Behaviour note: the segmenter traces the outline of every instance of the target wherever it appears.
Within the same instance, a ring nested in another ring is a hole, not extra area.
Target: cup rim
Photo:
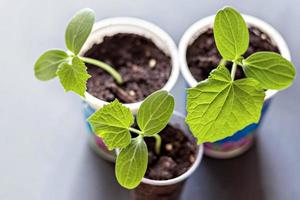
[[[128,26],[128,28],[133,27],[137,28],[143,31],[153,35],[163,41],[167,51],[169,51],[165,53],[171,58],[171,72],[168,80],[164,86],[159,90],[164,90],[169,91],[173,88],[176,83],[180,73],[180,69],[179,62],[177,47],[174,41],[170,35],[165,31],[158,26],[151,22],[143,20],[138,18],[128,17],[114,17],[110,18],[104,19],[95,23],[93,27],[92,32],[100,29],[107,28],[111,26]],[[92,95],[86,91],[84,100],[94,109],[98,109],[104,105],[110,103],[103,100],[97,98]],[[132,103],[125,103],[123,104],[134,112],[138,109],[143,101]]]
[[[179,45],[179,55],[180,69],[183,76],[189,87],[195,87],[198,83],[191,73],[187,64],[186,57],[186,52],[188,47],[191,43],[196,34],[198,33],[197,37],[209,27],[213,26],[215,15],[212,15],[201,19],[197,21],[188,28],[183,35],[180,40]],[[242,15],[246,22],[248,24],[258,28],[270,37],[270,38],[277,46],[279,50],[281,55],[288,60],[291,61],[291,57],[289,49],[285,41],[279,32],[268,23],[260,19],[246,14],[242,14]],[[267,90],[266,93],[265,100],[272,98],[279,90]]]
[[[151,185],[160,186],[172,185],[182,181],[186,179],[197,169],[201,162],[202,161],[204,149],[203,144],[199,145],[196,146],[198,146],[198,150],[195,162],[192,165],[186,172],[177,177],[171,179],[165,180],[157,180],[149,179],[144,177],[142,180],[142,183]],[[185,116],[177,111],[174,111],[172,114],[184,119],[185,117]],[[194,137],[192,134],[190,135],[193,137]]]

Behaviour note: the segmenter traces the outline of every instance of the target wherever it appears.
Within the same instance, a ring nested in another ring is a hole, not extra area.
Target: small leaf
[[[168,92],[164,91],[158,91],[147,97],[140,107],[137,114],[137,122],[139,127],[144,133],[144,135],[153,135],[161,131],[168,123],[173,113],[174,107],[174,99]]]
[[[86,8],[85,8],[76,13],[74,17],[72,18],[67,27],[65,35],[65,40],[67,48],[71,51],[76,55],[79,53],[83,45],[87,39],[92,29],[95,19],[95,15],[93,10]]]
[[[232,81],[230,74],[227,68],[223,66],[219,66],[216,70],[212,71],[210,77],[205,81],[200,82],[195,88],[188,89],[187,106],[188,115],[187,116],[186,121],[189,125],[190,129],[198,140],[198,143],[209,142],[214,142],[225,138],[232,135],[237,131],[252,123],[255,123],[259,121],[265,94],[263,88],[261,88],[259,82],[252,78],[248,78]]]
[[[128,189],[132,189],[138,186],[140,183],[146,172],[148,161],[148,152],[147,147],[143,139],[139,137],[138,138],[134,138],[131,142],[126,148],[122,149],[116,160],[116,167],[115,169],[116,177],[119,183],[124,187]]]
[[[226,7],[218,12],[215,18],[213,30],[216,44],[217,48],[224,59],[232,61],[236,59],[246,52],[248,48],[249,44],[249,32],[246,24],[243,18],[234,8]]]
[[[295,77],[295,69],[292,63],[287,60],[280,55],[276,53],[272,52],[258,52],[253,54],[243,61],[243,69],[247,77],[253,78],[259,81],[263,88],[268,89],[275,89],[277,90],[285,88],[291,85]]]
[[[87,79],[91,76],[87,73],[87,69],[85,65],[78,57],[74,57],[72,60],[72,64],[64,63],[61,64],[58,69],[57,74],[59,77],[60,81],[64,88],[66,92],[68,91],[72,91],[82,96],[84,96],[84,94],[86,90],[86,85]]]
[[[40,56],[36,62],[34,68],[35,73],[35,77],[40,80],[45,81],[49,80],[55,77],[56,77],[56,72],[60,64],[67,61],[68,56],[64,51],[58,50],[49,50]]]
[[[88,121],[92,126],[97,135],[103,138],[105,143],[109,149],[119,148],[123,148],[127,146],[130,142],[131,136],[129,131],[129,127],[134,123],[134,119],[130,109],[124,106],[116,99],[111,103],[104,106],[93,114],[93,115],[88,118]]]

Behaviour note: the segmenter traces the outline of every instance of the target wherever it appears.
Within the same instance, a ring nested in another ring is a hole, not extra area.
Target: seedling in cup
[[[125,188],[132,189],[139,185],[146,172],[148,161],[148,153],[147,146],[144,140],[145,137],[151,137],[155,138],[155,150],[158,155],[160,153],[161,143],[161,138],[158,133],[166,127],[173,113],[174,107],[174,98],[165,91],[159,91],[150,95],[144,100],[139,109],[136,116],[136,120],[138,128],[132,127],[134,123],[134,117],[130,110],[121,104],[117,99],[101,108],[88,118],[88,121],[92,126],[96,134],[104,140],[104,142],[110,150],[116,150],[119,152],[116,159],[115,171],[118,182]],[[133,137],[131,133],[135,133],[138,137]]]
[[[58,50],[49,50],[40,56],[36,62],[34,68],[36,78],[40,80],[45,81],[52,79],[58,76],[61,83],[65,90],[66,91],[72,91],[80,95],[80,96],[84,96],[86,89],[86,83],[90,76],[87,72],[87,68],[84,63],[94,64],[93,65],[101,68],[111,75],[115,79],[117,83],[122,84],[122,78],[118,72],[111,66],[99,60],[94,59],[86,57],[79,56],[79,53],[91,32],[95,19],[95,13],[90,9],[83,9],[76,13],[69,23],[66,29],[65,36],[65,41],[68,51]]]
[[[187,116],[186,121],[194,135],[198,138],[198,143],[209,142],[214,142],[225,138],[244,128],[248,125],[259,121],[264,100],[266,90],[281,90],[290,86],[295,78],[295,69],[292,63],[276,53],[272,52],[258,52],[253,54],[246,58],[242,56],[249,47],[249,32],[246,24],[243,18],[238,11],[229,7],[225,7],[218,12],[215,18],[213,29],[216,46],[223,59],[217,68],[211,72],[209,77],[205,80],[200,82],[196,87],[188,89],[187,96]],[[246,78],[235,80],[236,70],[240,66],[245,74]],[[232,63],[231,72],[225,67],[225,63]]]

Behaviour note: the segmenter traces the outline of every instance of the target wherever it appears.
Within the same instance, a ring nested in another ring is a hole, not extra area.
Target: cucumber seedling
[[[122,78],[118,72],[114,68],[107,64],[101,61],[92,58],[84,57],[78,55],[82,47],[86,41],[92,30],[93,25],[95,20],[95,15],[93,10],[87,8],[81,10],[76,13],[69,23],[66,29],[65,34],[65,41],[68,51],[58,50],[49,50],[40,56],[36,62],[34,68],[36,78],[40,80],[45,81],[52,79],[58,76],[61,83],[65,90],[66,91],[72,91],[80,95],[80,96],[84,96],[86,89],[86,84],[90,76],[87,72],[87,68],[84,63],[94,64],[93,65],[101,68],[108,73],[115,79],[118,84],[122,84]]]
[[[139,185],[146,172],[148,161],[148,153],[147,146],[144,140],[145,137],[155,137],[155,151],[159,155],[161,146],[161,138],[158,133],[166,127],[174,111],[174,99],[167,91],[159,91],[150,95],[144,100],[139,109],[136,116],[137,128],[132,127],[134,123],[134,117],[129,108],[122,105],[117,99],[101,108],[88,118],[88,120],[97,136],[102,138],[104,142],[110,150],[117,149],[119,152],[116,159],[115,171],[118,182],[125,188],[132,189]],[[133,137],[131,133],[137,134],[137,137]]]
[[[225,7],[219,11],[215,17],[213,28],[214,37],[217,48],[223,59],[217,68],[211,72],[209,77],[205,80],[200,82],[196,87],[188,89],[187,94],[187,116],[186,121],[194,135],[198,139],[198,143],[209,142],[214,142],[230,136],[252,123],[258,123],[263,105],[265,96],[265,89],[281,90],[291,85],[295,77],[295,69],[292,63],[276,53],[272,52],[258,52],[253,54],[246,58],[242,56],[249,47],[249,30],[243,18],[239,12],[230,7]],[[239,80],[235,80],[236,71],[237,67],[242,67],[246,77]],[[224,66],[226,62],[232,62],[231,72]]]

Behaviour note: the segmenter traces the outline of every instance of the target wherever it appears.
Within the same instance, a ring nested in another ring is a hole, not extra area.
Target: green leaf
[[[66,92],[68,91],[72,91],[82,96],[84,96],[84,94],[86,90],[86,85],[87,79],[91,76],[87,73],[87,69],[85,65],[78,57],[74,57],[72,60],[72,64],[64,63],[61,64],[58,69],[57,74],[59,77],[60,81],[64,88]]]
[[[56,77],[56,72],[60,64],[67,61],[68,57],[68,56],[64,51],[58,50],[49,50],[40,56],[34,65],[35,77],[40,80],[45,81],[49,80],[55,77]]]
[[[153,135],[161,131],[168,123],[173,113],[174,107],[174,98],[168,92],[164,91],[158,91],[147,97],[140,107],[137,114],[137,122],[139,127],[144,133],[144,135],[149,135],[147,136]]]
[[[217,14],[215,18],[213,30],[216,44],[217,48],[224,59],[232,61],[236,59],[240,56],[245,53],[248,48],[249,44],[249,32],[246,24],[244,20],[240,14],[234,9],[229,7],[225,7],[224,9],[220,10]]]
[[[130,143],[131,137],[129,130],[130,126],[134,123],[134,119],[130,109],[124,106],[116,99],[111,103],[106,105],[97,111],[91,116],[88,119],[88,121],[92,126],[94,130],[98,136],[102,137],[105,143],[109,149],[120,148],[124,148]]]
[[[252,123],[255,123],[259,121],[262,107],[265,95],[263,88],[260,86],[259,82],[252,78],[248,78],[232,81],[230,74],[227,68],[223,66],[219,66],[216,70],[212,71],[210,77],[205,81],[200,82],[195,88],[188,89],[187,104],[187,109],[188,113],[186,121],[194,135],[198,139],[198,143],[209,142],[214,142],[225,138],[232,135],[237,131]]]
[[[132,189],[138,186],[140,183],[146,172],[148,161],[148,152],[147,147],[143,139],[144,138],[139,137],[138,138],[132,139],[131,143],[125,148],[121,150],[120,154],[117,156],[116,163],[115,174],[116,172],[116,177],[119,183],[124,187],[128,189]]]
[[[65,40],[67,48],[71,51],[76,55],[79,53],[83,45],[87,39],[92,29],[95,19],[95,15],[93,10],[86,8],[85,8],[76,13],[74,17],[72,18],[67,27],[65,35]]]
[[[292,63],[287,60],[280,55],[276,53],[270,52],[258,52],[253,54],[243,61],[243,69],[247,77],[253,78],[259,81],[262,86],[266,89],[275,89],[277,90],[285,88],[291,85],[295,77],[295,69]]]

